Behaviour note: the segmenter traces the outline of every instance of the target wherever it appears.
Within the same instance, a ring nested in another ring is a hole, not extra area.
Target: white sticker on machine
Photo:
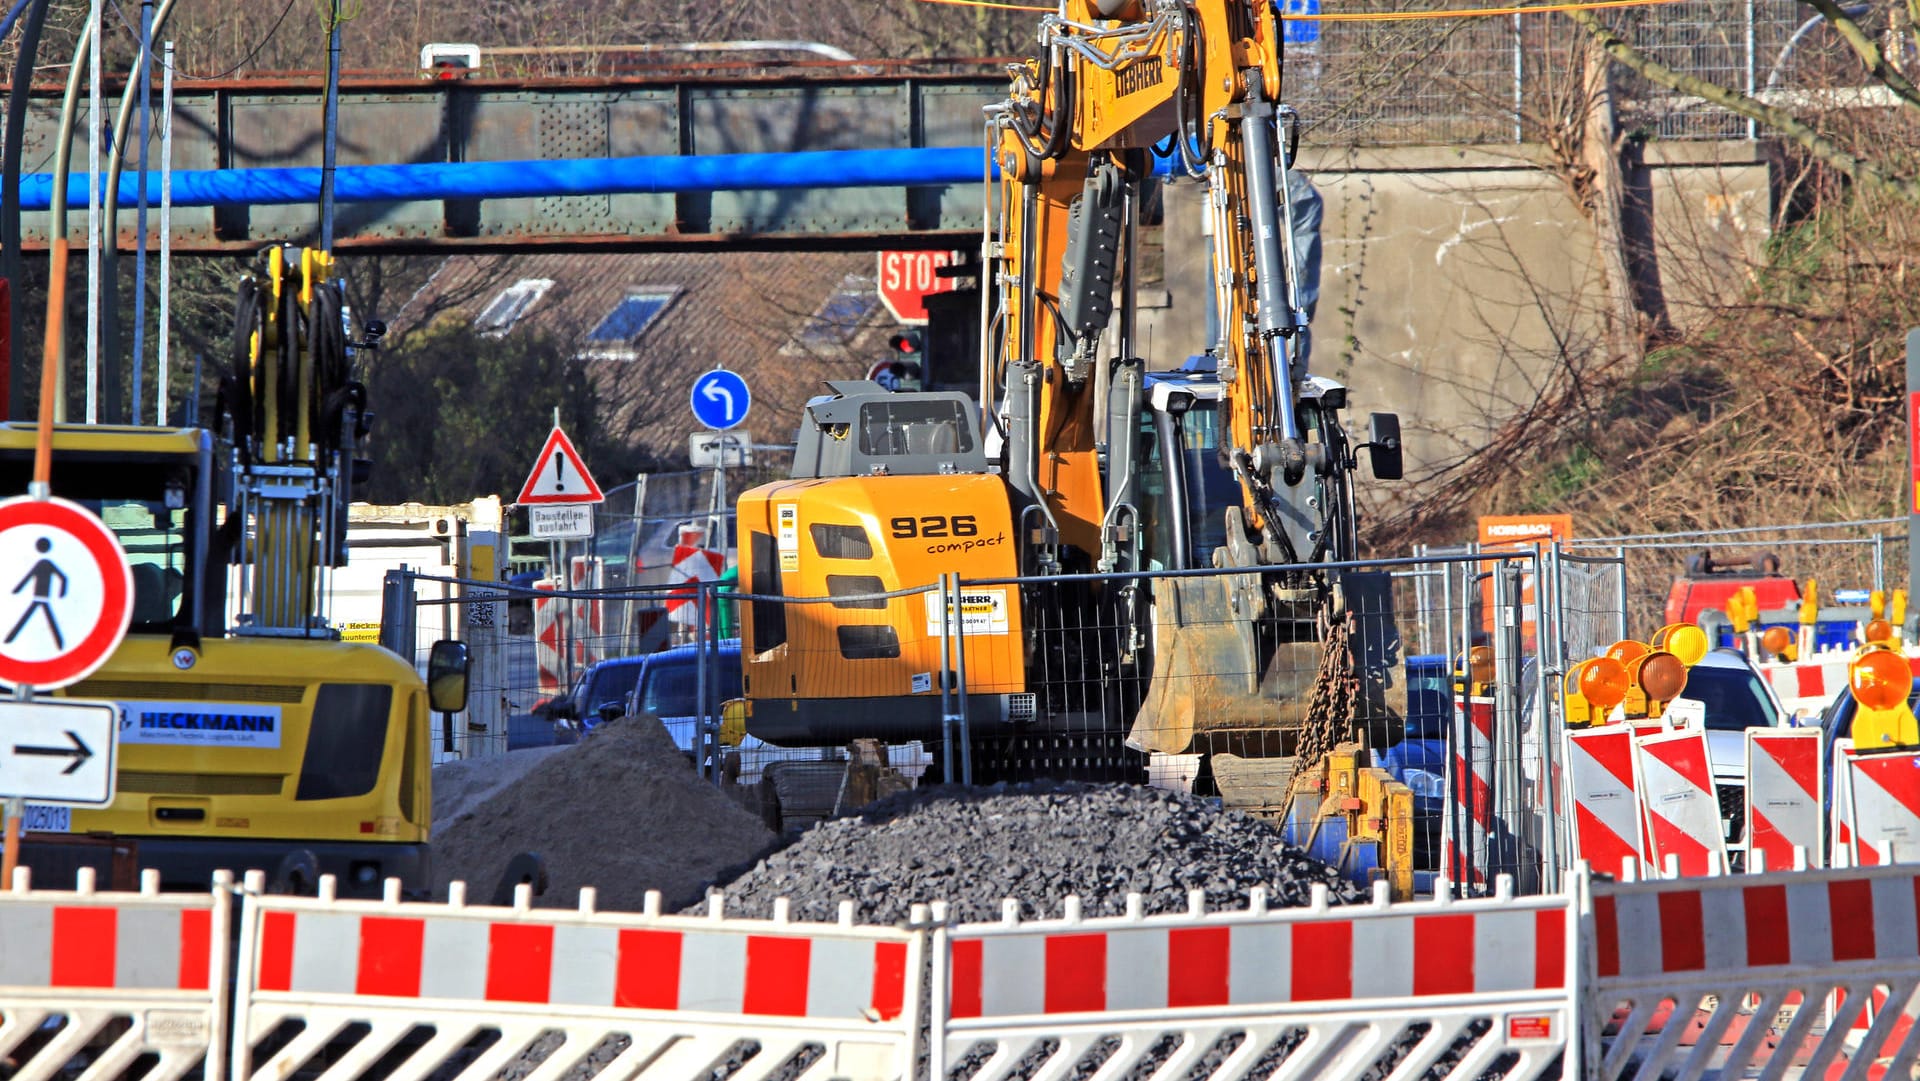
[[[1006,635],[1008,631],[1006,590],[996,589],[962,589],[958,595],[959,620],[955,620],[951,611],[953,598],[949,598],[948,633],[962,633],[968,635]],[[941,635],[940,593],[924,593],[927,617],[927,633],[931,638]]]
[[[160,744],[208,747],[273,749],[281,747],[282,712],[279,706],[233,703],[160,701],[122,701],[119,738],[123,744]]]
[[[777,536],[777,546],[781,573],[797,572],[799,563],[798,504],[780,504],[776,506]]]

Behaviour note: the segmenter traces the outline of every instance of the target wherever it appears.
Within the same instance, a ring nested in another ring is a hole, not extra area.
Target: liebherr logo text
[[[1001,533],[989,538],[977,538],[943,544],[928,545],[925,551],[929,554],[964,553],[980,548],[1000,545],[1004,540],[1005,534]]]
[[[1163,80],[1163,63],[1158,57],[1150,57],[1136,62],[1119,72],[1117,79],[1118,87],[1117,92],[1118,96],[1125,96],[1157,86]]]

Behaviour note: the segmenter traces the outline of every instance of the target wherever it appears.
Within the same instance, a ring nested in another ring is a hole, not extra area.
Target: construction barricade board
[[[1782,1077],[1790,1068],[1796,1076],[1860,1079],[1909,1076],[1920,1042],[1908,1009],[1870,1010],[1874,1004],[1911,1002],[1920,979],[1920,879],[1911,868],[1884,867],[1757,874],[1642,882],[1593,882],[1584,910],[1583,953],[1593,969],[1584,999],[1583,1076],[1590,1081],[1661,1077],[1742,1076]]]
[[[1492,782],[1494,701],[1490,698],[1456,699],[1452,750],[1448,757],[1448,803],[1442,829],[1443,876],[1473,892],[1488,884],[1494,823]]]
[[[892,928],[838,923],[790,923],[780,902],[772,920],[691,917],[528,909],[523,902],[512,908],[383,902],[271,897],[257,899],[242,912],[233,1077],[264,1081],[298,1075],[320,1081],[356,1079],[376,1063],[386,1081],[491,1079],[503,1069],[528,1081],[575,1077],[691,1079],[718,1075],[892,1081],[912,1076],[918,1045],[925,935]]]
[[[1788,715],[1819,713],[1848,683],[1848,668],[1852,655],[1852,650],[1831,650],[1794,662],[1763,662],[1757,667],[1774,691]]]
[[[1823,770],[1824,752],[1823,732],[1817,728],[1747,729],[1746,734],[1746,775],[1748,780],[1743,834],[1750,864],[1779,871],[1803,865],[1817,867],[1825,863],[1821,829],[1825,815]]]
[[[1885,862],[1920,862],[1920,751],[1908,750],[1865,753],[1855,750],[1848,759],[1852,862],[1859,867]]]
[[[1608,874],[1619,873],[1629,864],[1638,872],[1645,858],[1644,833],[1633,765],[1633,729],[1625,724],[1616,724],[1566,732],[1566,797],[1572,808],[1568,818],[1572,839],[1573,861],[1584,861]]]
[[[207,1081],[221,1081],[226,1030],[223,998],[231,970],[229,937],[231,890],[223,881],[201,894],[160,894],[157,872],[147,873],[140,893],[94,892],[91,869],[82,869],[77,891],[35,891],[22,871],[13,889],[0,893],[0,1073],[13,1081],[119,1076],[145,1057],[152,1062],[142,1081],[175,1081],[193,1072]]]
[[[1724,831],[1705,733],[1697,730],[1663,732],[1634,738],[1636,780],[1647,834],[1649,862],[1657,873],[1698,876],[1716,873],[1727,867]]]
[[[1573,1020],[1568,904],[1565,896],[1512,899],[1503,876],[1494,899],[1388,904],[1381,888],[1373,904],[1327,908],[1323,892],[1313,907],[1267,911],[1259,893],[1247,910],[1207,913],[1196,895],[1185,915],[1129,916],[1082,920],[1073,902],[1060,920],[1020,922],[1016,904],[1001,924],[969,924],[935,931],[933,1078],[963,1074],[975,1081],[1080,1076],[1097,1067],[1096,1077],[1145,1076],[1233,1081],[1242,1076],[1331,1079],[1378,1077],[1478,1078],[1497,1062],[1511,1081],[1527,1081],[1560,1062]]]

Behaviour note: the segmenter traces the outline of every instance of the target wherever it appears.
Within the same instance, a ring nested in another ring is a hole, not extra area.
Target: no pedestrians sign
[[[128,631],[134,592],[129,564],[116,535],[89,510],[68,500],[22,497],[0,501],[0,609],[0,684],[48,689],[63,687],[83,679],[106,661]]]

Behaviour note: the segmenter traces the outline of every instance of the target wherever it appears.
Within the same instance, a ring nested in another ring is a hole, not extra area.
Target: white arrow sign
[[[105,806],[114,799],[115,765],[119,710],[112,702],[43,699],[30,701],[0,700],[0,795],[46,802]]]

